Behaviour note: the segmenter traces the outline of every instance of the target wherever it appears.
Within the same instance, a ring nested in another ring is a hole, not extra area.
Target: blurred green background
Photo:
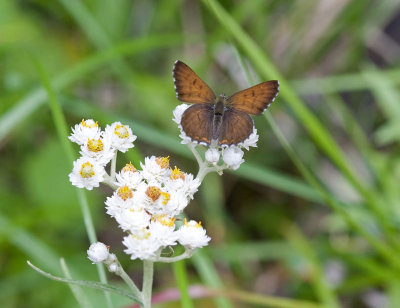
[[[189,217],[202,221],[212,239],[211,244],[185,263],[189,285],[200,284],[238,294],[237,290],[249,292],[247,300],[229,297],[192,300],[196,307],[400,307],[400,161],[399,157],[400,123],[400,2],[394,1],[322,0],[283,1],[271,0],[234,1],[58,0],[1,0],[0,8],[0,307],[78,307],[67,285],[44,278],[26,265],[26,259],[52,274],[62,275],[58,259],[64,257],[75,279],[98,280],[96,269],[85,256],[89,244],[76,192],[67,179],[71,167],[56,131],[53,117],[37,66],[48,75],[69,127],[89,117],[97,120],[102,127],[116,120],[130,125],[138,137],[135,148],[118,159],[119,168],[131,160],[136,165],[146,155],[171,155],[171,164],[195,174],[198,168],[190,152],[179,142],[177,125],[171,121],[172,111],[177,104],[171,72],[174,61],[180,59],[192,67],[216,92],[230,94],[263,80],[280,79],[281,92],[265,115],[255,119],[260,138],[258,147],[245,153],[245,162],[238,171],[208,175],[187,210]],[[111,247],[133,279],[139,283],[141,278],[141,261],[132,262],[124,255],[121,241],[123,234],[105,213],[104,200],[112,191],[103,186],[87,194],[98,238]],[[179,276],[168,264],[157,264],[155,268],[154,293],[176,287]],[[85,289],[94,307],[105,307],[103,292]],[[129,300],[112,295],[115,308],[130,304]],[[275,297],[274,304],[265,297],[257,305],[255,294]],[[156,307],[180,307],[179,300]],[[109,276],[111,284],[123,287],[119,279]]]

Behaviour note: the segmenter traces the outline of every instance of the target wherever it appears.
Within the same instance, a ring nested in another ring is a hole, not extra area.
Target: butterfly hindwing
[[[207,84],[187,65],[180,61],[176,61],[173,70],[173,74],[174,82],[177,98],[181,101],[189,103],[212,103],[216,98],[215,94]]]
[[[218,145],[228,145],[237,144],[243,141],[249,137],[253,130],[253,121],[251,117],[246,113],[236,109],[228,108],[224,113],[221,128],[220,134],[218,140]]]
[[[227,105],[241,111],[254,115],[258,115],[264,112],[267,107],[271,104],[277,95],[279,91],[279,82],[276,80],[270,80],[272,81],[267,81],[254,86],[236,93],[231,96],[227,100]]]
[[[214,113],[212,108],[214,104],[195,104],[186,109],[182,116],[181,123],[184,132],[194,141],[206,143],[207,145],[211,143],[212,135],[212,131],[213,119]]]

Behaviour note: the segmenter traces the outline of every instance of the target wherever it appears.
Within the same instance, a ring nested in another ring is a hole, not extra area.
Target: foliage
[[[62,115],[70,126],[84,118],[94,118],[104,123],[120,121],[131,126],[141,145],[124,158],[137,164],[147,154],[173,155],[175,164],[194,173],[196,164],[191,154],[179,141],[176,125],[171,121],[172,111],[177,104],[171,74],[172,65],[177,58],[186,62],[217,92],[231,93],[262,80],[280,79],[281,93],[263,117],[254,118],[261,139],[258,148],[246,154],[246,163],[234,173],[207,176],[200,191],[188,208],[190,215],[202,220],[212,238],[211,247],[202,250],[184,264],[156,266],[154,292],[162,294],[169,286],[190,292],[181,297],[183,306],[247,307],[251,304],[278,307],[372,307],[372,296],[385,301],[378,307],[399,307],[400,242],[399,238],[400,204],[398,144],[400,132],[399,52],[398,14],[400,7],[396,1],[238,1],[228,0],[180,1],[100,0],[72,1],[0,1],[0,102],[1,167],[0,172],[0,296],[2,307],[18,307],[27,303],[32,307],[75,307],[76,301],[67,286],[46,279],[28,268],[26,260],[57,276],[65,276],[58,262],[62,256],[67,261],[72,279],[99,281],[98,274],[85,255],[89,242],[79,204],[85,199],[74,192],[66,176],[73,165],[63,138]],[[111,244],[122,233],[104,213],[104,195],[111,192],[103,187],[104,194],[90,192],[87,203],[99,240]],[[103,292],[84,290],[93,307],[105,307]],[[118,257],[134,280],[142,270],[121,253]],[[114,307],[131,304],[129,300],[111,294]],[[196,297],[192,284],[208,285],[208,291]],[[123,290],[121,281],[113,280],[110,284]],[[60,101],[63,113],[56,110]]]

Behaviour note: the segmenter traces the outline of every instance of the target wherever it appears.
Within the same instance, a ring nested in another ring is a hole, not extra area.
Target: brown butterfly
[[[188,66],[182,62],[177,60],[173,68],[173,74],[174,82],[177,98],[181,101],[194,104],[185,110],[181,119],[181,124],[184,132],[194,141],[210,145],[214,139],[218,145],[235,145],[247,139],[253,131],[253,121],[249,114],[256,115],[262,114],[266,109],[275,99],[279,90],[279,82],[276,80],[267,81],[236,93],[227,98],[224,94],[217,97],[207,84]]]

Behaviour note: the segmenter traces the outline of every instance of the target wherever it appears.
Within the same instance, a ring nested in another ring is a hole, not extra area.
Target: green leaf
[[[50,279],[61,282],[77,285],[88,287],[104,291],[113,293],[127,297],[137,303],[142,304],[141,301],[130,293],[124,290],[104,283],[93,281],[88,281],[76,280],[54,276],[52,274],[45,272],[32,264],[30,261],[27,261],[27,264],[36,271],[42,275]]]

